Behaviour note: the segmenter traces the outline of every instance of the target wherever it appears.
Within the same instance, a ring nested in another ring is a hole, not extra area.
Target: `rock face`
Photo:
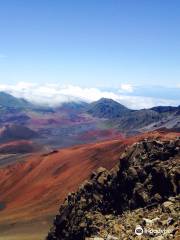
[[[128,149],[121,157],[119,164],[110,171],[100,167],[96,172],[92,173],[91,179],[83,183],[83,184],[76,193],[72,193],[68,195],[64,203],[60,208],[59,213],[55,218],[53,227],[47,236],[47,240],[81,240],[90,238],[94,236],[101,237],[107,239],[107,234],[112,234],[119,239],[135,239],[133,226],[136,224],[152,223],[153,219],[160,216],[155,214],[160,210],[162,214],[162,219],[155,219],[154,222],[159,221],[163,224],[162,221],[168,221],[172,222],[171,231],[171,238],[156,238],[159,239],[173,239],[172,236],[175,236],[177,229],[177,198],[171,198],[179,195],[179,180],[180,172],[178,168],[180,161],[180,140],[178,140],[164,142],[152,140],[146,140],[135,144]],[[137,210],[137,218],[134,217]],[[148,236],[143,239],[149,239]]]

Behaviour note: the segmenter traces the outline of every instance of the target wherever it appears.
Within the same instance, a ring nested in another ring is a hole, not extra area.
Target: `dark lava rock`
[[[132,234],[132,230],[124,231],[122,224],[118,223],[118,219],[122,219],[123,214],[129,211],[133,212],[137,209],[141,209],[139,217],[142,217],[147,211],[143,209],[149,209],[153,207],[160,206],[159,204],[163,203],[162,207],[162,211],[172,213],[172,219],[174,215],[174,204],[172,196],[179,195],[179,180],[180,173],[178,168],[180,161],[180,139],[172,141],[167,141],[163,142],[152,140],[148,140],[142,141],[131,146],[121,157],[119,164],[110,171],[103,168],[98,169],[96,173],[92,173],[90,180],[83,183],[83,184],[76,193],[72,193],[68,195],[64,203],[60,208],[59,213],[55,218],[53,226],[48,235],[46,240],[82,240],[94,236],[102,236],[109,228],[109,233],[116,233],[120,239],[136,239],[126,234]],[[171,219],[171,222],[175,221]]]

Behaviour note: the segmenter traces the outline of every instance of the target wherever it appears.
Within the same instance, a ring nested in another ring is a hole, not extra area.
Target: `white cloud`
[[[25,82],[20,82],[13,85],[4,84],[0,84],[0,91],[4,91],[10,93],[16,97],[20,97],[26,99],[31,102],[45,105],[53,106],[61,104],[62,102],[75,101],[83,101],[90,102],[95,101],[103,97],[106,98],[110,98],[117,101],[126,106],[133,109],[149,108],[158,105],[177,105],[180,103],[176,100],[162,99],[148,97],[136,96],[130,96],[119,93],[121,92],[116,93],[112,91],[104,91],[97,88],[84,88],[77,86],[72,85],[50,84],[46,83],[42,85],[42,84],[31,83]]]
[[[127,92],[125,93],[129,92],[127,93],[132,93],[134,90],[132,85],[130,84],[122,83],[120,86],[119,92]]]

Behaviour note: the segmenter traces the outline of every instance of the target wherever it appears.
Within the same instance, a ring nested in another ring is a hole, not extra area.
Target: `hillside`
[[[166,228],[166,232],[145,232],[142,239],[150,239],[150,237],[160,237],[160,239],[178,239],[178,215],[179,211],[178,202],[178,198],[171,198],[179,194],[178,178],[179,174],[178,167],[180,163],[180,138],[172,141],[167,141],[145,140],[133,145],[121,156],[119,164],[110,171],[104,168],[100,168],[94,173],[92,173],[90,180],[83,183],[80,187],[77,192],[68,195],[63,205],[60,206],[59,214],[55,217],[53,226],[46,240],[76,240],[93,239],[94,237],[110,239],[136,239],[135,229],[136,225],[142,225],[145,230],[149,227],[145,225],[151,223],[151,227],[157,222],[156,226],[162,227],[165,222]],[[129,225],[130,226],[128,231],[124,228]],[[135,213],[139,214],[136,217]],[[160,214],[157,215],[158,210]]]
[[[47,230],[50,226],[52,219],[57,210],[60,202],[61,204],[68,192],[76,190],[80,183],[89,177],[91,172],[102,165],[110,170],[118,160],[119,154],[125,148],[120,139],[101,143],[78,146],[51,152],[42,155],[36,154],[19,163],[4,167],[0,169],[0,202],[3,207],[1,210],[0,219],[0,236],[3,236],[5,240],[11,238],[15,232],[19,239],[25,240],[24,234],[28,235],[32,239],[33,234],[42,234],[45,236]],[[34,229],[32,232],[32,225]],[[34,238],[39,240],[41,238]]]
[[[77,146],[58,150],[43,154],[34,154],[30,157],[28,157],[19,163],[4,167],[0,169],[0,202],[3,207],[0,216],[0,234],[3,236],[13,235],[15,231],[19,238],[24,240],[22,236],[23,233],[27,234],[31,237],[33,233],[39,234],[46,234],[45,230],[49,228],[53,217],[57,211],[59,204],[63,202],[68,193],[72,191],[76,191],[78,186],[91,175],[91,172],[102,166],[110,170],[119,160],[119,158],[126,146],[145,138],[168,139],[173,139],[179,134],[175,133],[157,132],[153,132],[147,134],[125,139],[107,141],[103,142]],[[32,225],[38,226],[37,229],[32,232]]]
[[[57,208],[49,203],[54,202],[62,201],[69,190],[73,190],[78,184],[88,177],[91,172],[99,166],[102,165],[110,169],[116,162],[119,157],[119,154],[124,148],[121,141],[115,140],[113,141],[109,141],[102,143],[84,145],[60,150],[41,155],[36,154],[26,160],[26,162],[20,164],[16,164],[6,168],[0,169],[0,187],[1,185],[0,191],[1,201],[6,203],[7,209],[17,213],[20,214],[19,210],[25,205],[29,203],[36,204],[43,199],[43,205],[39,205],[40,209],[34,213],[34,209],[29,209],[27,213],[29,212],[36,215],[41,215],[42,214],[41,210],[51,212],[51,209],[44,209],[44,206],[48,204],[51,208]],[[16,211],[13,211],[13,206],[16,206]],[[112,161],[108,161],[110,157]],[[82,167],[85,171],[81,171]],[[13,175],[15,171],[17,175]],[[76,173],[81,172],[81,175]],[[22,212],[23,216],[24,212]]]
[[[32,139],[38,137],[38,134],[36,132],[29,128],[21,125],[17,125],[13,124],[11,125],[5,125],[4,127],[0,128],[0,142],[5,142],[15,140],[27,140]]]
[[[12,110],[14,109],[21,110],[32,106],[32,104],[31,104],[27,101],[23,99],[19,98],[17,98],[15,97],[10,94],[4,92],[0,92],[0,111],[1,111],[6,108],[12,109]]]
[[[101,99],[97,101],[90,104],[89,106],[88,113],[95,117],[101,118],[105,118],[110,119],[119,118],[126,114],[130,113],[132,111],[121,104],[111,99],[101,98]]]
[[[137,131],[142,128],[142,127],[147,126],[152,123],[160,121],[162,118],[162,116],[158,113],[152,110],[145,109],[141,110],[135,111],[115,121],[117,122],[117,126],[121,131],[128,132],[132,132],[133,135],[133,131]]]

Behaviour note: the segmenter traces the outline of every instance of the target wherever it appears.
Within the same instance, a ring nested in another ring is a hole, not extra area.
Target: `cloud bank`
[[[150,97],[136,96],[132,96],[133,88],[130,84],[122,84],[117,91],[109,91],[103,90],[96,88],[85,88],[78,86],[71,85],[51,84],[47,83],[43,84],[32,83],[26,82],[20,82],[15,84],[0,84],[0,91],[4,91],[13,95],[13,96],[23,98],[33,103],[38,104],[51,106],[55,106],[59,105],[64,102],[75,101],[81,101],[90,102],[99,100],[101,98],[110,98],[121,103],[122,104],[132,109],[137,109],[148,108],[159,105],[163,106],[168,105],[176,106],[179,104],[178,100],[164,99],[154,98]],[[131,92],[131,96],[127,95]]]
[[[132,93],[134,90],[132,85],[130,84],[121,84],[120,87],[119,92],[123,92]]]

